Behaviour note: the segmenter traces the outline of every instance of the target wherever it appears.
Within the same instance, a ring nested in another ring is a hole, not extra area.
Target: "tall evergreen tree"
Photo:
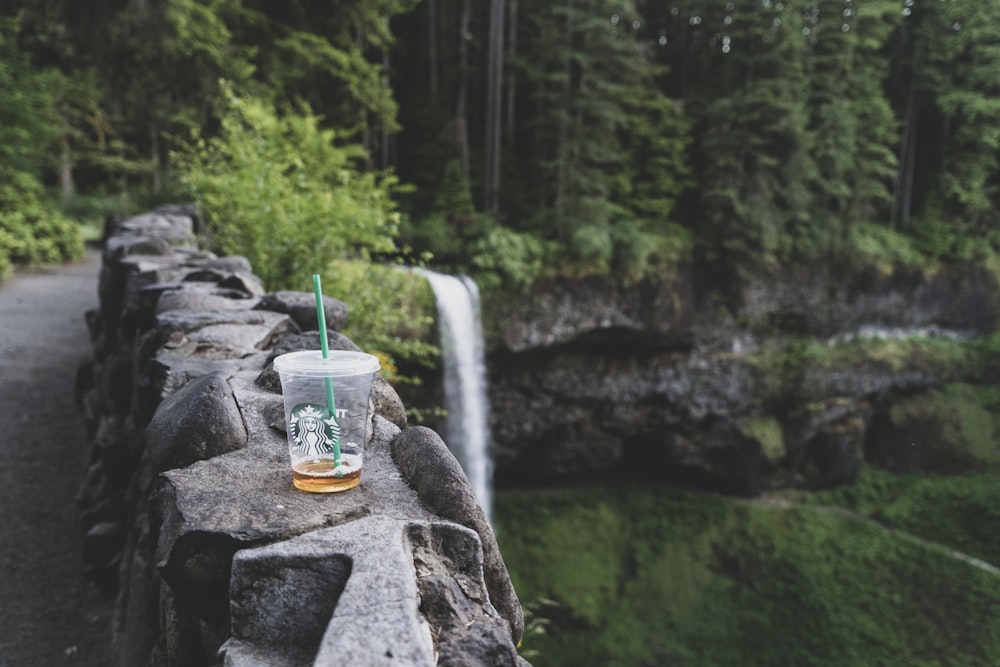
[[[909,84],[898,96],[898,106],[904,119],[900,171],[897,181],[895,210],[903,228],[909,223],[909,211],[931,223],[939,218],[953,225],[979,228],[997,221],[1000,139],[1000,43],[995,27],[1000,19],[1000,7],[993,3],[952,0],[948,2],[908,2],[899,40],[893,45],[897,58],[896,78]]]
[[[794,0],[784,2],[736,0],[726,3],[720,12],[688,15],[686,43],[699,45],[694,69],[700,72],[687,83],[686,105],[698,122],[695,135],[699,185],[696,230],[706,257],[731,269],[774,260],[785,237],[803,233],[809,220],[807,187],[816,169],[809,155],[808,114],[808,85],[805,69],[805,45],[801,33],[802,7]]]
[[[820,0],[806,7],[803,15],[802,32],[808,47],[807,60],[810,153],[815,165],[814,179],[810,186],[812,204],[809,234],[815,250],[827,248],[852,225],[881,211],[887,212],[891,194],[890,189],[895,170],[896,122],[881,82],[889,65],[881,49],[902,16],[895,2],[872,0],[858,4],[852,0]]]
[[[618,240],[635,234],[621,235],[622,228],[638,229],[637,221],[644,216],[666,218],[670,205],[654,203],[649,183],[677,174],[668,170],[656,176],[649,167],[656,162],[659,167],[676,160],[683,150],[683,141],[673,144],[679,126],[663,127],[663,121],[676,118],[672,103],[660,93],[646,43],[641,37],[643,20],[633,2],[626,0],[608,3],[591,0],[576,0],[560,5],[521,6],[520,15],[528,17],[517,80],[525,85],[519,97],[536,112],[528,127],[530,151],[520,156],[525,169],[532,170],[542,208],[536,215],[537,223],[548,230],[548,235],[567,244],[578,258],[603,264],[613,259]],[[667,131],[666,144],[658,144],[643,135],[653,129]],[[669,198],[677,192],[661,180],[662,196]],[[638,194],[628,176],[637,176]]]

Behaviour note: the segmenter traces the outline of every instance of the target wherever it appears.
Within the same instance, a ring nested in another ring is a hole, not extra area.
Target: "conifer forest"
[[[727,279],[779,262],[848,255],[861,246],[890,256],[915,252],[931,257],[994,252],[1000,163],[1000,3],[990,0],[571,0],[564,2],[440,0],[316,1],[203,0],[0,1],[0,167],[5,172],[0,200],[0,256],[15,263],[56,258],[77,248],[66,219],[104,208],[194,198],[202,202],[223,243],[241,235],[215,206],[233,189],[249,190],[238,178],[280,176],[260,193],[278,210],[296,192],[302,220],[324,217],[330,206],[312,192],[342,186],[343,241],[327,251],[420,257],[515,284],[526,284],[543,272],[637,274],[660,273],[681,262],[698,261]],[[243,131],[268,144],[257,151],[238,147]]]

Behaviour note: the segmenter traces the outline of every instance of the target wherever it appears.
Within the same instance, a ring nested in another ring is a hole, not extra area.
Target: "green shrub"
[[[851,227],[846,255],[851,261],[874,267],[882,274],[889,275],[897,268],[921,269],[927,271],[934,269],[932,262],[919,249],[913,238],[880,225],[865,223]]]
[[[465,243],[459,233],[447,220],[443,214],[433,214],[418,220],[409,219],[402,223],[400,233],[400,241],[408,245],[413,253],[427,257],[443,263],[453,263],[463,258]]]
[[[365,350],[379,357],[383,368],[383,376],[391,382],[416,382],[416,377],[400,373],[400,367],[434,367],[440,355],[439,349],[431,342],[435,336],[434,321],[436,310],[433,292],[425,279],[400,267],[382,265],[361,261],[338,260],[331,263],[322,274],[324,292],[341,300],[349,307],[349,319],[343,332]],[[300,286],[296,289],[306,290],[309,286]]]
[[[60,213],[55,205],[47,201],[42,185],[30,174],[9,168],[0,168],[0,255],[4,258],[0,263],[0,275],[8,271],[11,264],[25,265],[62,262],[78,258],[83,254],[83,241],[79,226],[72,220]]]
[[[223,253],[245,255],[269,288],[302,288],[312,275],[339,258],[366,258],[372,253],[394,252],[399,219],[390,197],[395,178],[362,171],[359,166],[365,154],[360,146],[337,144],[334,131],[320,128],[318,119],[309,109],[281,114],[260,99],[235,97],[230,91],[219,137],[198,143],[184,154],[175,156],[183,183],[190,189],[205,214],[212,245]]]
[[[614,254],[615,244],[611,226],[591,224],[581,226],[572,231],[568,248],[573,256],[593,266],[598,273],[606,273]]]
[[[520,232],[504,227],[494,226],[473,244],[471,263],[480,286],[484,288],[498,287],[502,284],[512,286],[516,289],[524,289],[533,283],[542,273],[546,265],[547,245],[533,234]]]

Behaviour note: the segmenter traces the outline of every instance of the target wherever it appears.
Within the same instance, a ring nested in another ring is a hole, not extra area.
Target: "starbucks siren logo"
[[[334,443],[339,443],[340,429],[336,416],[326,417],[326,412],[321,406],[305,403],[297,406],[290,412],[288,427],[293,440],[302,455],[328,455],[334,453]]]

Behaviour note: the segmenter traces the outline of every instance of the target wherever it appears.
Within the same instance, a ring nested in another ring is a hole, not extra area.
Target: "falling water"
[[[480,314],[479,292],[475,282],[466,276],[452,276],[419,269],[419,273],[429,280],[436,298],[443,360],[445,408],[447,412],[446,441],[466,473],[487,516],[491,516],[491,494],[492,464],[489,451],[491,440],[484,351]]]

